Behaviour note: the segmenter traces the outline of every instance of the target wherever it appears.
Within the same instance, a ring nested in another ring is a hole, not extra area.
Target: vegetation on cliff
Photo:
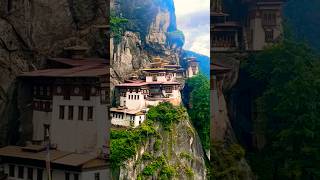
[[[118,17],[114,16],[111,16],[110,19],[110,25],[112,34],[112,38],[113,37],[116,44],[118,44],[120,41],[123,34],[125,30],[125,26],[128,22],[128,19]]]
[[[211,156],[212,162],[211,160],[212,165],[210,173],[210,177],[213,179],[220,180],[227,180],[231,179],[236,180],[246,180],[248,176],[249,177],[247,169],[243,167],[245,164],[240,162],[244,160],[245,152],[244,150],[240,145],[236,144],[226,145],[222,143],[214,143],[216,144],[211,144],[211,151],[212,158]]]
[[[111,163],[113,168],[115,168],[121,165],[126,160],[134,156],[136,153],[141,144],[149,137],[156,135],[156,132],[151,121],[146,121],[146,122],[142,124],[142,125],[135,129],[121,130],[117,130],[113,129],[111,132]]]
[[[147,119],[153,122],[161,122],[161,123],[165,130],[166,130],[170,131],[171,129],[172,124],[184,119],[186,119],[186,111],[184,107],[182,106],[173,106],[171,103],[165,102],[150,108],[147,114]]]
[[[150,108],[147,115],[147,120],[138,127],[130,129],[120,130],[113,129],[111,132],[111,163],[113,168],[121,166],[123,162],[136,155],[138,150],[141,146],[148,138],[153,137],[159,138],[159,135],[155,128],[154,122],[160,122],[163,127],[166,131],[171,131],[172,124],[184,119],[186,119],[185,115],[186,116],[184,107],[174,106],[170,103],[165,102],[157,106]],[[156,141],[154,148],[159,149],[157,147],[161,141]]]
[[[251,161],[251,166],[260,179],[320,179],[320,149],[319,145],[320,139],[320,114],[319,110],[320,104],[320,64],[319,57],[314,54],[311,49],[304,44],[290,42],[286,40],[282,43],[275,45],[256,55],[250,58],[244,67],[252,76],[257,81],[264,85],[261,95],[256,101],[260,131],[263,133],[266,139],[266,145],[261,151],[253,153],[248,157]]]
[[[191,120],[200,137],[204,149],[208,150],[210,147],[210,83],[207,77],[202,74],[193,77],[187,80],[186,85],[186,91],[184,94],[186,98],[185,100],[187,104],[189,104],[188,112]]]
[[[150,108],[147,115],[147,120],[140,125],[139,127],[130,129],[113,129],[111,132],[111,162],[113,171],[113,175],[117,178],[117,173],[120,169],[120,175],[119,179],[123,179],[129,176],[134,179],[148,179],[152,178],[163,179],[200,179],[205,178],[205,164],[203,159],[202,148],[199,141],[195,138],[195,134],[190,122],[188,120],[188,115],[186,109],[182,106],[174,106],[170,103],[166,102]]]

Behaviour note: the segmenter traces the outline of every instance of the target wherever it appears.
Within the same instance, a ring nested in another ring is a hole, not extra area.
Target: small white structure
[[[188,78],[190,78],[198,74],[199,72],[199,66],[198,62],[200,61],[197,61],[195,57],[189,57],[188,59],[187,57],[188,66],[187,71],[186,73]]]
[[[136,127],[143,123],[145,119],[145,115],[147,110],[143,111],[139,110],[129,110],[124,108],[118,107],[120,108],[111,108],[110,113],[112,121],[111,123],[115,125],[129,127],[129,126],[134,127]]]

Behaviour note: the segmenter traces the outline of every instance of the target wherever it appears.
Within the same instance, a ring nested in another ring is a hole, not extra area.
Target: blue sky
[[[186,40],[184,47],[184,49],[189,50],[205,55],[210,56],[210,0],[174,0],[177,22],[178,29],[183,30]]]

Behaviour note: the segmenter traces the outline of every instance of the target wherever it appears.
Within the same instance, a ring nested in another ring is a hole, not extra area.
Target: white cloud
[[[177,19],[177,25],[179,29],[183,31],[186,39],[184,47],[186,50],[190,50],[204,55],[210,56],[210,0],[174,0]]]
[[[174,0],[176,12],[177,17],[192,13],[200,11],[206,11],[210,12],[210,0]]]

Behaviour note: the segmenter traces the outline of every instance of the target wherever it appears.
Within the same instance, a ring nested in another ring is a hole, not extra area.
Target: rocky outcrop
[[[241,59],[245,58],[247,54],[237,53],[227,53],[229,54],[221,53],[216,53],[213,57],[215,62],[231,69],[231,71],[223,75],[217,79],[217,86],[218,94],[217,92],[219,109],[217,112],[216,117],[219,121],[219,126],[212,127],[216,135],[218,141],[230,142],[231,143],[236,143],[237,140],[235,135],[231,124],[228,110],[228,106],[225,95],[231,90],[238,81],[238,77],[239,73]]]
[[[119,0],[111,1],[111,11],[116,15],[128,19],[128,23],[125,25],[126,27],[119,42],[112,39],[111,46],[111,67],[112,85],[128,77],[131,73],[136,73],[137,70],[147,66],[156,56],[160,56],[165,59],[174,63],[179,63],[179,58],[182,47],[175,44],[169,44],[167,40],[167,33],[173,31],[177,30],[176,25],[173,1],[171,0],[160,1],[144,0]]]
[[[127,78],[133,73],[137,73],[136,71],[145,66],[150,62],[150,59],[147,54],[143,52],[141,45],[141,41],[137,33],[129,31],[126,31],[119,44],[114,44],[112,38],[110,43],[111,45],[111,60],[112,58],[111,65],[111,85],[112,87]]]
[[[231,114],[236,113],[231,111],[233,110],[232,105],[228,99],[229,98],[229,92],[232,91],[237,82],[238,82],[240,65],[241,60],[247,57],[247,53],[215,53],[213,57],[215,63],[222,65],[231,69],[231,71],[223,75],[219,75],[216,79],[216,91],[212,91],[213,97],[218,100],[212,99],[210,100],[216,104],[212,106],[213,117],[213,121],[211,125],[212,147],[210,156],[215,179],[234,179],[245,180],[254,179],[254,176],[249,165],[245,159],[245,152],[242,147],[238,145],[238,137],[234,130]],[[218,109],[214,109],[214,107],[218,107]]]
[[[171,179],[189,179],[206,180],[206,169],[204,157],[204,153],[201,145],[200,140],[195,130],[188,119],[186,119],[173,125],[172,126],[172,131],[164,130],[162,126],[158,122],[155,128],[160,136],[157,137],[149,138],[143,145],[136,155],[136,156],[124,162],[124,166],[121,167],[120,171],[120,175],[119,179],[124,180],[135,180],[139,175],[143,179],[160,179],[157,174],[152,177],[144,176],[143,177],[142,173],[145,168],[152,163],[152,158],[143,158],[144,154],[148,154],[152,157],[159,157],[163,156],[165,160],[168,164],[168,166],[174,167],[176,176]],[[159,140],[160,144],[154,145],[158,143]],[[158,148],[155,146],[159,146]]]
[[[87,55],[94,56],[106,57],[106,53],[103,45],[105,37],[98,31],[100,31],[95,25],[106,24],[108,15],[108,1],[104,0],[85,1],[81,0],[43,1],[38,0],[32,1],[0,0],[0,118],[0,145],[10,144],[22,143],[20,136],[24,135],[29,136],[32,132],[26,134],[22,131],[29,128],[20,127],[21,124],[31,124],[30,116],[26,116],[26,103],[21,99],[16,98],[18,95],[16,78],[21,72],[33,70],[43,66],[47,57],[63,56],[63,47],[77,45],[88,46],[90,49]],[[14,134],[19,137],[12,137],[7,135]]]

